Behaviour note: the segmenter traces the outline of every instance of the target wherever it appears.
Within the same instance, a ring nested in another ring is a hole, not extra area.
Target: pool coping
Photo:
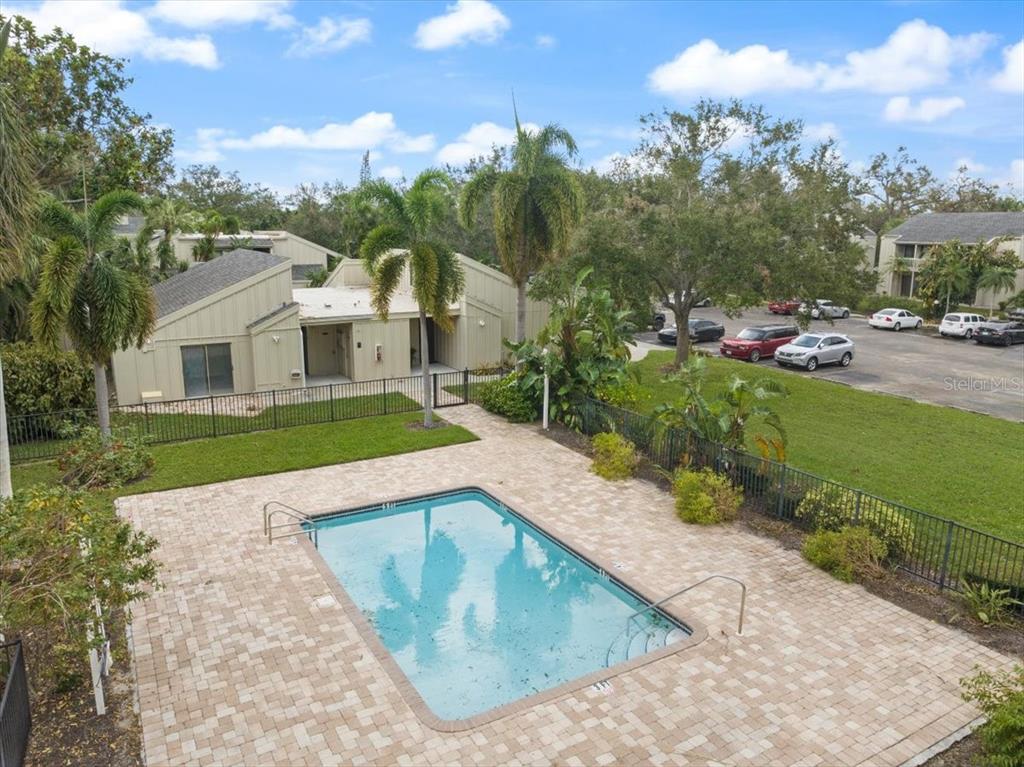
[[[409,707],[424,725],[439,732],[452,733],[473,729],[548,702],[697,646],[708,638],[708,631],[703,623],[684,617],[676,610],[663,605],[657,608],[692,631],[688,638],[637,657],[590,673],[555,686],[463,719],[447,720],[435,715],[392,655],[383,644],[370,622],[351,598],[314,544],[307,536],[297,535],[295,540],[307,553],[346,616],[351,620],[358,633],[387,673]],[[442,486],[434,490],[410,495],[392,495],[369,504],[326,511],[309,515],[314,520],[371,509],[377,506],[462,491],[479,491],[488,495],[575,555],[602,571],[607,577],[648,604],[654,604],[658,599],[648,597],[645,592],[614,573],[618,568],[580,546],[570,537],[555,532],[503,496],[502,492],[489,483],[479,483],[472,485]]]

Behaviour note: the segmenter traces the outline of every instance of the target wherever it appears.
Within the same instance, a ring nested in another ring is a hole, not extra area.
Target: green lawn
[[[361,460],[474,441],[477,437],[463,427],[452,425],[427,431],[408,428],[408,424],[421,422],[421,413],[399,414],[164,445],[153,446],[156,467],[150,476],[136,483],[98,495],[113,497],[206,484],[234,479]],[[59,473],[53,461],[16,465],[12,470],[15,490],[38,482],[51,483],[58,481]]]
[[[791,393],[775,404],[788,434],[788,464],[902,504],[957,521],[1016,542],[1024,542],[1024,424],[864,391],[809,376],[753,366],[732,360],[708,359],[708,390],[721,389],[734,374],[749,379],[764,376],[781,380]],[[632,366],[639,372],[646,399],[640,407],[648,412],[658,403],[675,401],[679,395],[678,386],[664,381],[659,369],[671,360],[672,353],[657,351]]]

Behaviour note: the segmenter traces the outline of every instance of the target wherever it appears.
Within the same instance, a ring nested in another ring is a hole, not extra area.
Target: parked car
[[[783,300],[785,299],[768,302],[768,309],[772,314],[792,315],[800,309],[802,303],[797,299],[793,299]]]
[[[980,315],[968,313],[947,313],[939,324],[939,335],[944,336],[953,336],[971,339],[981,325],[988,320]]]
[[[886,308],[869,315],[868,323],[870,327],[892,330],[898,332],[904,328],[918,329],[923,325],[923,319],[904,309]]]
[[[799,336],[799,328],[795,325],[767,325],[745,328],[734,338],[721,341],[720,352],[722,356],[756,362],[760,359],[773,356],[776,349]]]
[[[669,314],[661,308],[661,305],[656,305],[653,312],[652,325],[655,331],[659,331],[666,326]],[[710,307],[712,303],[709,297],[695,303],[695,307]]]
[[[810,314],[811,318],[816,319],[831,318],[833,319],[838,318],[847,319],[850,315],[850,311],[848,307],[840,306],[829,300],[817,299],[813,305],[801,305],[798,311]]]
[[[793,366],[802,367],[809,371],[813,371],[821,364],[838,364],[845,367],[851,363],[854,355],[854,342],[846,336],[837,334],[806,333],[801,335],[793,341],[778,348],[774,355],[776,362],[781,366]]]
[[[1007,316],[1011,320],[1020,320],[1024,321],[1024,307],[1017,307],[1009,309]]]
[[[696,318],[689,320],[688,327],[690,341],[696,343],[707,341],[719,340],[724,336],[725,330],[723,325],[709,320]],[[676,326],[662,328],[657,335],[660,342],[675,346],[678,339]]]
[[[665,327],[667,319],[665,312],[656,311],[653,316],[652,326],[655,331],[660,331]]]
[[[1024,322],[1013,320],[1006,321],[989,321],[982,324],[973,335],[975,343],[1009,346],[1015,343],[1024,343]]]

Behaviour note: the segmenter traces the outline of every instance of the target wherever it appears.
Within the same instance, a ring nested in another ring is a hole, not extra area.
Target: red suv
[[[774,314],[791,315],[797,312],[801,305],[801,301],[793,298],[788,300],[779,300],[768,302],[768,310]]]
[[[797,325],[766,325],[747,328],[739,333],[736,338],[723,340],[720,347],[720,352],[723,357],[748,360],[755,363],[761,358],[773,356],[776,349],[792,340],[801,334]]]

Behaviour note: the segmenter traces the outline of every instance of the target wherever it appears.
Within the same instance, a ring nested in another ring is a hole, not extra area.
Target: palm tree
[[[895,256],[886,270],[890,275],[901,279],[904,274],[912,273],[912,268],[908,259],[902,256]],[[910,289],[910,297],[913,297],[913,273]],[[898,294],[901,288],[897,287],[893,294]]]
[[[936,263],[930,276],[930,280],[937,295],[945,294],[945,312],[949,312],[951,299],[954,294],[962,294],[969,289],[971,278],[970,268],[964,261],[954,256],[943,257]]]
[[[44,345],[57,346],[66,334],[78,352],[93,364],[97,413],[101,433],[110,434],[109,399],[105,367],[114,352],[134,344],[140,347],[152,331],[155,321],[155,298],[147,279],[135,269],[125,267],[113,254],[116,245],[115,224],[122,215],[143,210],[145,202],[135,192],[115,191],[103,195],[81,214],[51,197],[44,200],[39,218],[51,243],[42,261],[38,288],[31,307],[33,336]]]
[[[464,273],[456,255],[451,249],[431,238],[435,227],[443,221],[449,203],[450,179],[441,170],[427,169],[420,174],[406,192],[401,192],[383,180],[371,181],[363,185],[361,192],[376,203],[385,220],[368,233],[359,251],[371,280],[372,304],[377,315],[387,321],[391,300],[401,281],[404,271],[408,267],[412,292],[418,304],[421,368],[425,428],[433,426],[430,381],[428,360],[427,315],[431,315],[436,325],[446,332],[453,328],[453,320],[449,313],[449,305],[461,296],[464,286]]]
[[[195,215],[180,202],[170,198],[164,198],[151,203],[147,212],[147,228],[161,231],[160,240],[156,247],[157,267],[157,275],[159,279],[165,279],[175,273],[177,268],[173,245],[173,236],[178,232],[196,227]]]
[[[501,171],[492,164],[482,167],[463,188],[460,203],[460,215],[464,226],[469,227],[474,219],[477,206],[486,195],[491,196],[498,253],[504,269],[517,286],[516,342],[524,342],[526,333],[527,282],[531,274],[547,261],[565,254],[573,231],[582,217],[583,207],[582,191],[578,180],[567,165],[567,158],[577,155],[577,147],[571,135],[556,124],[550,124],[536,132],[528,132],[515,115],[516,141],[511,153],[511,168]],[[564,155],[555,150],[564,148]]]
[[[34,165],[35,153],[31,137],[8,92],[8,87],[0,76],[0,289],[20,275],[23,256],[31,239],[37,208],[38,192]],[[0,363],[0,498],[11,497],[12,491],[6,409],[3,388],[3,371]],[[0,30],[0,73],[2,73],[11,24],[9,19]]]
[[[980,289],[991,289],[990,316],[995,312],[996,297],[997,293],[1012,291],[1016,285],[1016,269],[1011,266],[990,266],[983,271],[978,279],[976,286]]]

